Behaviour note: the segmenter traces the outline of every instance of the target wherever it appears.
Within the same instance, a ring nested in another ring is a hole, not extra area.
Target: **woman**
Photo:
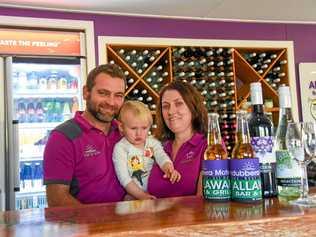
[[[180,172],[181,176],[181,180],[177,183],[171,184],[168,179],[164,178],[163,174],[157,165],[154,165],[149,178],[148,189],[150,194],[160,198],[167,197],[189,195],[201,194],[201,180],[200,176],[201,162],[205,150],[207,146],[206,134],[207,132],[207,111],[203,104],[201,95],[192,85],[178,81],[174,81],[164,87],[160,93],[160,100],[157,107],[156,121],[158,126],[156,134],[157,138],[163,141],[165,150],[172,160],[174,164],[174,168]]]

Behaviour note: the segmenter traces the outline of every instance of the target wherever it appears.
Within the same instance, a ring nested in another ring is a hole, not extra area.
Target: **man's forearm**
[[[65,206],[71,206],[82,205],[82,203],[78,200],[69,194],[68,195],[64,195],[60,197],[56,197],[52,198],[48,197],[48,207]]]
[[[71,195],[68,190],[70,189],[60,188],[60,185],[48,185],[46,189],[46,193],[47,197],[48,207],[65,206],[69,206],[82,205],[82,203]]]

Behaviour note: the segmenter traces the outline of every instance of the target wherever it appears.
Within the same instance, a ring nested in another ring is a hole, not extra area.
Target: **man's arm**
[[[68,185],[60,184],[48,184],[46,187],[46,193],[47,197],[48,207],[65,206],[69,206],[82,205],[80,202],[69,193],[69,187]]]
[[[44,183],[46,186],[46,192],[48,204],[49,207],[58,206],[73,205],[79,203],[69,192],[71,180],[74,175],[75,163],[75,151],[71,140],[67,139],[64,134],[63,134],[58,131],[52,131],[45,147],[43,165],[44,179]]]

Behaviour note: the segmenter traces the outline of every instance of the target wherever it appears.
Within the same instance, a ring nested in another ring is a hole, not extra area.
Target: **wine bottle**
[[[152,100],[154,99],[150,96],[149,96],[145,99],[147,103],[148,102],[154,101]]]
[[[141,55],[137,56],[137,59],[135,60],[142,62],[144,59],[145,58]]]
[[[283,61],[282,59],[279,63],[280,65],[284,65],[287,64],[287,60],[285,58]]]
[[[147,95],[147,90],[145,89],[144,88],[141,92],[142,95]]]
[[[135,88],[136,89],[133,89],[132,93],[133,95],[137,95],[139,93],[139,89]]]
[[[135,68],[137,67],[137,63],[136,62],[132,62],[131,65],[134,69]]]
[[[278,77],[285,77],[286,75],[286,73],[284,72],[280,72],[279,74],[278,72]]]
[[[300,196],[301,170],[298,163],[291,159],[290,155],[286,147],[285,139],[286,131],[288,123],[293,122],[291,107],[291,102],[290,91],[288,86],[280,86],[278,91],[279,97],[279,103],[280,107],[279,114],[279,121],[276,133],[274,149],[275,149],[277,166],[277,180],[278,194],[283,197],[296,198]]]
[[[232,158],[230,161],[230,169],[232,200],[243,202],[257,202],[262,200],[262,195],[260,174],[259,161],[255,156],[255,154],[251,144],[248,125],[247,120],[247,113],[244,111],[238,111],[237,114],[236,142],[232,152]]]
[[[244,58],[249,62],[254,62],[252,61],[256,58],[257,54],[256,52],[251,52],[253,53],[248,53],[244,54]]]
[[[255,82],[250,84],[251,90],[251,102],[253,110],[249,119],[250,134],[251,138],[251,143],[255,151],[256,155],[259,159],[260,165],[260,170],[262,186],[263,197],[273,197],[277,196],[276,177],[276,163],[275,154],[273,150],[273,125],[270,119],[264,114],[262,92],[261,82]]]
[[[185,64],[185,62],[183,61],[179,61],[181,62],[177,63],[177,66],[181,67],[179,66],[184,66]]]
[[[228,155],[226,150],[222,141],[219,124],[218,120],[219,116],[217,113],[208,113],[208,146],[204,154],[203,166],[202,171],[202,181],[203,197],[208,200],[221,201],[226,201],[230,200],[230,184],[228,164]]]
[[[166,77],[170,74],[166,71],[162,73],[162,77]]]
[[[160,87],[158,84],[153,84],[152,87],[154,89],[157,91],[159,91]]]
[[[127,81],[128,84],[133,84],[134,83],[134,79],[133,78],[129,78]]]
[[[275,67],[271,70],[274,72],[279,72],[281,69],[281,67],[279,66]]]
[[[182,58],[182,54],[186,51],[186,48],[182,47],[180,48],[173,48],[173,57],[177,59]]]

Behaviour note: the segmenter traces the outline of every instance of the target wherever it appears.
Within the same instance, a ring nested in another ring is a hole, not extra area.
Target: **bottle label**
[[[298,163],[298,162],[291,158],[290,153],[286,150],[277,150],[276,152],[277,172],[277,182],[279,186],[290,187],[299,187],[301,183],[301,175],[302,177],[301,169]],[[304,155],[304,152],[299,155]]]
[[[230,184],[228,164],[228,160],[203,160],[202,165],[202,179],[203,195],[205,199],[222,201],[230,199]]]
[[[265,136],[261,137],[252,137],[251,140],[251,144],[255,152],[257,158],[259,158],[259,163],[263,164],[268,163],[275,163],[276,161],[275,154],[273,150],[273,137],[271,136]]]
[[[232,199],[238,201],[245,202],[249,202],[258,201],[262,199],[261,183],[259,165],[259,159],[255,158],[250,158],[246,159],[234,159],[230,160],[230,170]]]

